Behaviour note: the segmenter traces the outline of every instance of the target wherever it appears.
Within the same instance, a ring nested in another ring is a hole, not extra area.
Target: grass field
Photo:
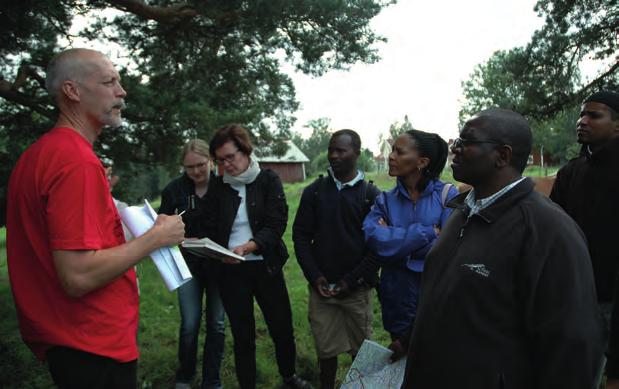
[[[175,370],[177,366],[177,334],[180,321],[176,294],[167,291],[156,269],[150,260],[144,260],[137,269],[141,290],[139,339],[141,354],[138,373],[141,388],[173,388]],[[0,388],[52,388],[51,379],[45,365],[37,360],[23,343],[19,334],[7,272],[5,241],[5,228],[0,230],[0,326]],[[292,305],[294,326],[297,345],[297,373],[317,385],[318,373],[313,341],[307,318],[307,284],[296,261],[291,239],[291,227],[302,190],[310,181],[285,186],[289,209],[289,223],[284,238],[291,255],[285,269],[286,278]],[[256,306],[258,388],[276,388],[280,386],[272,343],[258,308]],[[226,335],[226,348],[222,369],[222,380],[225,388],[237,388],[232,352],[232,338],[228,329]],[[382,328],[378,302],[374,300],[374,339],[383,344],[388,344],[388,335]],[[385,175],[370,174],[369,178],[382,190],[390,188],[394,185],[394,180]],[[340,356],[339,380],[343,378],[350,364],[349,356]],[[453,182],[450,169],[442,178]],[[198,387],[199,379],[194,382],[194,387]]]

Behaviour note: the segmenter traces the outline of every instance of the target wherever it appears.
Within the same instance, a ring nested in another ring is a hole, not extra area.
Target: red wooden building
[[[282,181],[283,182],[291,183],[303,181],[306,177],[305,170],[305,163],[309,163],[309,159],[304,154],[292,141],[286,141],[288,149],[284,156],[274,156],[268,155],[257,158],[259,164],[262,169],[270,169],[276,172]]]

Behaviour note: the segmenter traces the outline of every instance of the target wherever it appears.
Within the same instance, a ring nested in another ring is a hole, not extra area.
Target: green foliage
[[[292,140],[307,157],[311,161],[306,166],[306,172],[309,177],[325,171],[328,165],[326,153],[332,133],[329,128],[331,119],[322,116],[321,118],[309,120],[303,127],[312,129],[312,133],[307,139],[303,139],[299,133],[292,133]]]
[[[403,123],[395,122],[390,125],[389,130],[389,139],[393,140],[394,141],[398,136],[407,131],[413,130],[416,128],[414,128],[409,120],[408,115],[406,115],[405,114]]]
[[[316,176],[320,174],[324,175],[327,170],[329,166],[329,162],[327,156],[327,151],[326,149],[320,153],[315,157],[311,161],[307,170],[308,176]]]
[[[566,120],[573,117],[573,113],[588,94],[600,89],[619,89],[619,62],[616,57],[619,47],[615,34],[619,28],[619,4],[614,0],[588,1],[538,0],[535,10],[546,20],[544,26],[535,32],[527,46],[496,52],[485,62],[476,67],[468,80],[461,83],[465,99],[460,112],[461,123],[474,114],[489,107],[499,107],[511,109],[524,114],[534,125],[536,146],[543,145],[564,161],[569,146],[576,138],[567,136],[567,128],[574,129],[575,120],[567,127]],[[606,65],[590,80],[584,81],[579,68],[587,60],[597,60]]]
[[[534,144],[538,147],[543,146],[545,151],[562,164],[566,162],[577,155],[580,147],[576,142],[575,124],[579,117],[580,107],[575,107],[560,112],[551,119],[538,121],[532,120],[531,125],[533,130]]]
[[[16,159],[27,145],[52,126],[56,115],[44,90],[44,68],[54,54],[67,47],[78,37],[90,40],[121,56],[112,60],[119,66],[124,86],[128,93],[128,106],[124,113],[128,123],[119,129],[104,129],[96,148],[101,158],[114,162],[117,172],[123,172],[123,179],[130,182],[152,170],[154,166],[162,166],[171,173],[176,169],[180,147],[187,139],[196,137],[207,139],[217,127],[230,122],[243,123],[252,131],[257,144],[279,154],[285,151],[281,139],[289,137],[288,131],[295,119],[292,115],[298,106],[292,80],[280,70],[281,59],[290,61],[298,70],[318,76],[330,69],[344,69],[356,62],[372,63],[378,59],[375,44],[384,40],[371,30],[369,23],[392,0],[286,0],[258,1],[236,0],[206,2],[195,0],[180,2],[165,0],[148,1],[102,0],[86,2],[78,0],[4,1],[0,14],[0,98],[0,181],[5,183]],[[76,16],[85,16],[86,26],[80,31],[68,32]],[[120,196],[130,199],[133,195],[126,191]]]
[[[373,153],[369,149],[365,148],[361,150],[361,152],[357,164],[358,169],[365,172],[372,172],[376,170],[376,163],[374,159]]]

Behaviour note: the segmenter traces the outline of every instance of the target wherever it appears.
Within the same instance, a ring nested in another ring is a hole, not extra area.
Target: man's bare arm
[[[61,283],[67,295],[74,297],[80,297],[101,287],[106,285],[123,274],[143,258],[158,248],[165,246],[179,244],[184,238],[184,225],[180,216],[173,216],[159,215],[153,227],[142,236],[124,244],[111,248],[99,250],[53,250],[54,263]]]

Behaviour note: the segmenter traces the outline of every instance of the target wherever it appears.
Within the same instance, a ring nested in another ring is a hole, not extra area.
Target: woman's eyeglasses
[[[219,165],[223,165],[225,162],[232,163],[236,158],[236,154],[241,151],[238,148],[236,151],[230,154],[226,155],[221,158],[216,158],[215,157],[214,162]]]

